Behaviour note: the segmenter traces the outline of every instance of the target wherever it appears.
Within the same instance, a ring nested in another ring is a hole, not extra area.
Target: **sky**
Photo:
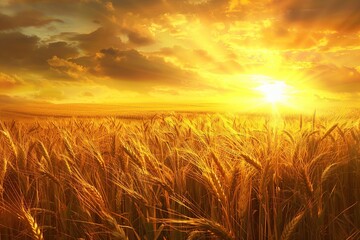
[[[333,106],[357,106],[360,101],[360,1],[355,0],[164,0],[0,0],[0,100],[4,103],[42,102],[59,103],[130,103],[153,102],[186,103],[223,103],[253,106],[271,100],[263,89],[272,84],[282,86],[280,104],[286,104],[296,108],[305,108],[318,104]]]

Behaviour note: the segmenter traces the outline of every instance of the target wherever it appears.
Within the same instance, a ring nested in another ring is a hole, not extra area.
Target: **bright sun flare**
[[[278,82],[266,83],[258,87],[257,90],[261,92],[264,96],[264,100],[267,102],[272,103],[277,103],[282,102],[286,100],[286,90],[287,86],[284,82],[276,81]]]

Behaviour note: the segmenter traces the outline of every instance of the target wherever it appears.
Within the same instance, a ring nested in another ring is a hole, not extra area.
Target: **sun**
[[[279,81],[275,81],[273,82],[265,83],[262,85],[256,88],[258,91],[262,93],[266,102],[274,104],[286,101],[286,93],[287,85],[283,82]]]

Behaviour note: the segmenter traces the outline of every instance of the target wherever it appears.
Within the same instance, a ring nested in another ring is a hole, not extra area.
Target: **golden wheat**
[[[301,212],[293,218],[285,227],[283,231],[281,236],[281,240],[287,240],[291,239],[290,237],[292,236],[297,226],[303,217],[304,216],[304,212]]]
[[[20,208],[21,211],[20,216],[28,225],[31,231],[31,237],[35,240],[44,240],[42,232],[39,226],[34,218],[31,214],[29,210],[26,210],[23,204],[22,205]]]
[[[360,226],[360,212],[357,207],[360,200],[359,184],[360,172],[360,126],[356,116],[334,121],[331,117],[325,118],[314,112],[313,116],[285,117],[281,123],[271,117],[210,114],[158,114],[152,117],[141,116],[124,119],[114,118],[66,118],[0,122],[0,191],[4,197],[0,199],[0,239],[13,239],[26,234],[35,239],[166,239],[170,240],[191,239],[276,239],[334,239],[355,238],[359,236],[356,226]]]

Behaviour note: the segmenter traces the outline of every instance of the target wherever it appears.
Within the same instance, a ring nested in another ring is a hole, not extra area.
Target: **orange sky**
[[[0,100],[4,103],[43,102],[62,103],[180,102],[215,102],[234,103],[245,106],[257,104],[265,98],[257,88],[273,82],[285,83],[286,104],[299,108],[306,108],[311,105],[357,105],[360,97],[360,0],[229,0],[109,0],[0,0]]]

